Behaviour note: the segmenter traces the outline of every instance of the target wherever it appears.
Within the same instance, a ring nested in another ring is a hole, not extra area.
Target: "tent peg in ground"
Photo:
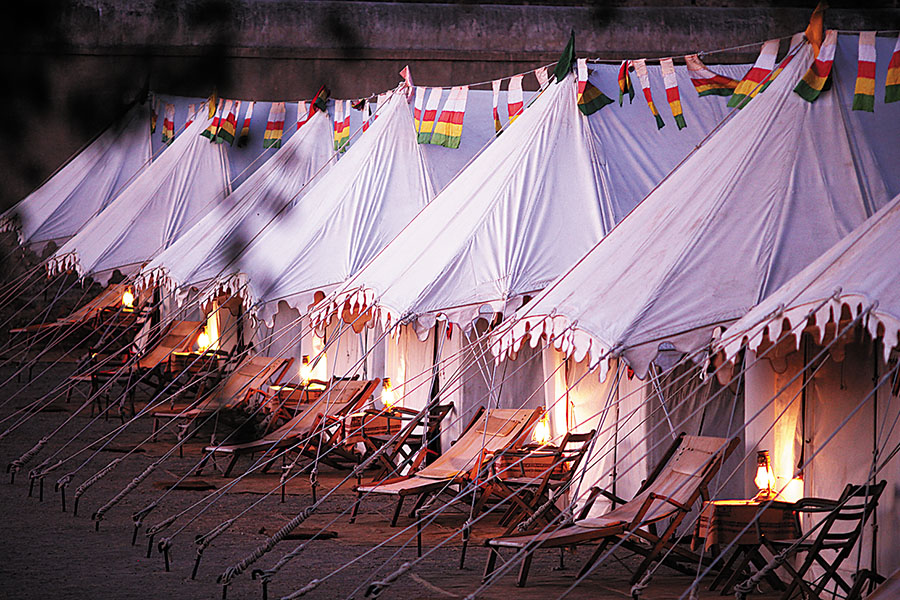
[[[265,576],[265,571],[261,569],[255,569],[251,571],[251,579],[256,580],[257,578],[261,579],[262,600],[268,600],[268,589],[269,577]]]

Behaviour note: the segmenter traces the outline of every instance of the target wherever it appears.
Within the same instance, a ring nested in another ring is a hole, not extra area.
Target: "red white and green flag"
[[[619,105],[622,107],[624,95],[628,93],[629,99],[630,104],[633,100],[635,92],[630,79],[628,71],[632,69],[631,61],[625,59],[620,66],[617,79],[619,92]]]
[[[349,140],[350,120],[350,100],[336,101],[335,106],[334,135],[334,150],[341,152],[346,151],[346,146]]]
[[[443,92],[443,88],[430,88],[418,133],[417,139],[418,143],[431,143],[432,133],[435,129],[435,125],[438,109]]]
[[[652,98],[652,94],[649,81],[649,76],[646,65],[646,59],[638,59],[631,62],[639,81],[644,96],[649,108],[655,119],[658,129],[666,126],[658,111]]]
[[[549,78],[548,71],[547,67],[541,67],[537,69],[534,72],[540,89],[543,89],[549,82]]]
[[[237,113],[240,107],[240,101],[226,100],[222,118],[215,138],[215,143],[222,143],[233,144],[235,138],[237,125]]]
[[[500,79],[492,81],[492,98],[493,108],[492,108],[495,133],[500,133],[502,126],[499,115],[499,96],[501,85],[501,81]]]
[[[219,99],[217,108],[213,113],[212,120],[206,129],[200,134],[204,137],[206,137],[211,141],[215,140],[219,125],[221,120],[221,116],[223,109],[223,100]]]
[[[431,140],[432,144],[440,145],[450,148],[458,148],[460,143],[468,91],[468,86],[458,86],[452,88],[437,123]]]
[[[239,134],[237,143],[238,147],[242,147],[246,146],[249,140],[250,128],[253,110],[255,103],[254,101],[248,102],[241,129]]]
[[[898,36],[888,67],[885,90],[885,103],[888,103],[900,101],[900,36]]]
[[[416,87],[415,89],[413,117],[415,129],[417,133],[420,131],[421,126],[425,92],[426,91],[424,87]]]
[[[263,140],[263,148],[280,148],[282,143],[284,125],[286,110],[284,102],[273,102],[270,108]]]
[[[186,120],[184,127],[185,129],[192,123],[195,118],[196,113],[197,109],[196,110],[196,105],[192,103],[188,105]]]
[[[859,33],[858,52],[858,70],[852,106],[852,110],[860,110],[874,113],[875,74],[876,64],[876,50],[875,43],[876,31],[865,31]]]
[[[157,109],[157,98],[153,95],[150,100],[151,116],[150,130],[151,134],[155,133],[157,125],[158,114]]]
[[[169,144],[174,138],[174,124],[175,108],[173,104],[166,103],[165,108],[163,127],[161,138],[163,144]]]
[[[753,66],[744,76],[736,87],[727,104],[728,107],[743,108],[752,98],[756,96],[768,77],[774,71],[779,45],[779,39],[774,39],[764,43],[757,59]]]
[[[717,74],[706,67],[697,54],[693,54],[684,56],[690,79],[700,97],[713,95],[724,96],[729,96],[733,94],[735,89],[738,85],[739,81],[729,77]]]
[[[789,42],[789,50],[787,54],[767,78],[765,82],[760,89],[758,93],[764,92],[790,62],[795,55],[800,46],[805,40],[805,33],[801,32],[794,35]]]
[[[662,58],[660,64],[666,93],[666,97],[676,123],[679,130],[686,126],[682,108],[673,59],[671,58]]]
[[[296,130],[299,130],[302,126],[308,120],[311,115],[311,113],[308,108],[306,102],[301,100],[297,102]]]
[[[513,123],[523,111],[524,105],[523,90],[522,85],[523,75],[519,74],[511,77],[508,83],[507,93],[508,113],[509,119],[508,124]]]
[[[837,40],[837,30],[828,30],[821,46],[817,57],[810,68],[798,83],[794,89],[796,93],[809,102],[815,101],[826,87],[830,77]]]
[[[580,111],[585,115],[590,115],[596,112],[613,101],[604,94],[589,81],[589,72],[586,59],[577,59],[576,76],[577,74],[577,104]]]

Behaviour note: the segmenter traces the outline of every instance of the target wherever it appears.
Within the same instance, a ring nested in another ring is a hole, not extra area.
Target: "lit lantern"
[[[544,413],[544,415],[539,419],[534,428],[532,437],[534,441],[541,445],[545,445],[550,442],[551,438],[549,419],[549,413]]]
[[[301,384],[305,387],[309,385],[310,379],[312,379],[312,370],[310,364],[310,359],[309,355],[303,355],[301,359],[301,363],[299,369],[299,377],[301,381]]]
[[[775,490],[776,481],[770,460],[769,451],[764,450],[758,451],[757,460],[757,471],[754,482],[760,491],[754,499],[757,501],[766,501],[774,499],[778,493]]]
[[[211,343],[211,338],[204,328],[199,335],[197,341],[198,348],[200,352],[204,352],[210,347]]]
[[[130,289],[126,289],[123,294],[122,299],[122,304],[124,308],[130,310],[134,308],[134,301],[135,299],[133,294]]]
[[[381,402],[386,410],[392,410],[397,401],[392,387],[391,378],[385,377],[383,384],[383,388],[381,396]]]

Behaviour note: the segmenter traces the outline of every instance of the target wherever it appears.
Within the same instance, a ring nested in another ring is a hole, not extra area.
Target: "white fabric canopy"
[[[900,118],[900,105],[877,105],[873,118],[884,122],[881,134],[853,130],[856,117],[848,118],[856,65],[835,62],[834,87],[810,104],[792,91],[813,60],[810,48],[805,44],[779,77],[684,162],[600,243],[571,265],[571,269],[519,313],[515,326],[501,337],[501,349],[514,348],[527,336],[555,338],[556,346],[580,360],[589,354],[593,366],[609,353],[623,356],[642,377],[659,350],[693,351],[709,343],[713,330],[738,318],[852,230],[892,197],[890,177],[874,157],[898,139],[891,134]],[[841,45],[856,44],[856,36],[840,36]]]
[[[383,324],[411,314],[417,316],[420,334],[428,330],[438,312],[467,327],[482,312],[515,310],[525,295],[541,289],[596,243],[618,220],[625,216],[648,190],[718,123],[725,113],[725,99],[683,96],[690,127],[679,132],[673,125],[657,132],[646,103],[607,108],[586,119],[576,107],[576,82],[572,74],[559,84],[551,84],[534,103],[465,169],[369,265],[343,287],[336,300],[318,309],[317,319],[325,319],[346,301],[356,310],[375,306]],[[602,64],[591,78],[601,90],[615,89],[616,67]],[[692,86],[683,68],[678,72],[684,90]]]
[[[804,324],[808,317],[813,316],[820,341],[826,324],[839,322],[843,306],[853,315],[872,306],[869,317],[864,321],[872,337],[884,336],[883,348],[886,362],[892,349],[897,346],[900,329],[900,271],[897,267],[897,244],[900,239],[900,194],[891,202],[760,303],[725,331],[720,345],[731,359],[747,341],[751,349],[756,350],[765,337],[774,342],[780,336],[784,323],[791,328]],[[801,336],[794,336],[798,343]]]
[[[92,276],[104,285],[115,268],[127,275],[133,273],[146,261],[173,242],[181,232],[229,193],[228,168],[223,145],[212,143],[200,134],[210,122],[204,115],[200,116],[146,169],[106,208],[57,251],[47,265],[51,272],[74,268],[80,276]]]
[[[74,235],[89,220],[112,202],[120,191],[142,170],[150,164],[151,154],[149,109],[144,105],[135,105],[118,121],[106,130],[42,185],[0,217],[0,231],[17,230],[19,243],[39,252],[50,242],[60,245]]]
[[[315,180],[296,205],[275,224],[267,228],[236,261],[237,266],[221,283],[229,289],[236,289],[246,282],[250,285],[245,297],[264,304],[259,313],[269,323],[280,299],[305,312],[316,291],[325,290],[349,277],[374,256],[435,194],[422,152],[416,140],[415,132],[405,96],[399,92],[390,98],[368,130],[362,134],[333,168]]]
[[[169,291],[180,285],[186,292],[190,287],[199,288],[223,273],[233,264],[237,254],[261,231],[287,208],[297,202],[312,177],[327,167],[334,156],[332,126],[327,113],[317,112],[310,120],[223,202],[218,204],[168,248],[153,259],[142,271],[138,279],[138,287],[160,286]]]

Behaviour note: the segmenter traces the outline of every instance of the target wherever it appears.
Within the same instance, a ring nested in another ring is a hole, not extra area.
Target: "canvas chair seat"
[[[369,381],[363,380],[340,380],[333,383],[328,391],[315,403],[311,404],[299,414],[280,427],[255,440],[246,443],[210,446],[204,448],[208,454],[198,467],[197,473],[201,472],[207,460],[216,454],[228,454],[232,456],[232,460],[223,472],[223,477],[230,475],[238,459],[245,454],[260,451],[267,453],[296,446],[296,450],[303,452],[308,450],[307,446],[313,444],[312,436],[316,436],[315,444],[317,455],[327,455],[335,450],[344,436],[340,425],[335,429],[340,417],[360,409],[368,401],[380,383],[379,379]],[[307,440],[299,445],[298,440]]]
[[[671,539],[677,528],[696,500],[706,494],[706,486],[738,443],[737,439],[691,436],[682,434],[675,441],[661,462],[653,471],[634,499],[601,515],[587,516],[590,503],[582,511],[582,517],[569,524],[548,532],[499,537],[485,542],[491,549],[483,577],[488,578],[493,571],[498,557],[497,548],[526,549],[517,582],[519,586],[525,585],[534,551],[541,548],[554,548],[596,542],[601,542],[580,573],[585,574],[610,543],[619,539],[625,547],[645,554],[645,559],[633,575],[632,584],[638,582],[649,567],[665,548],[674,548]],[[671,521],[665,532],[659,536],[644,530],[646,526],[670,517]],[[634,540],[635,535],[651,545],[649,550]],[[678,562],[668,559],[666,563],[674,566]]]

